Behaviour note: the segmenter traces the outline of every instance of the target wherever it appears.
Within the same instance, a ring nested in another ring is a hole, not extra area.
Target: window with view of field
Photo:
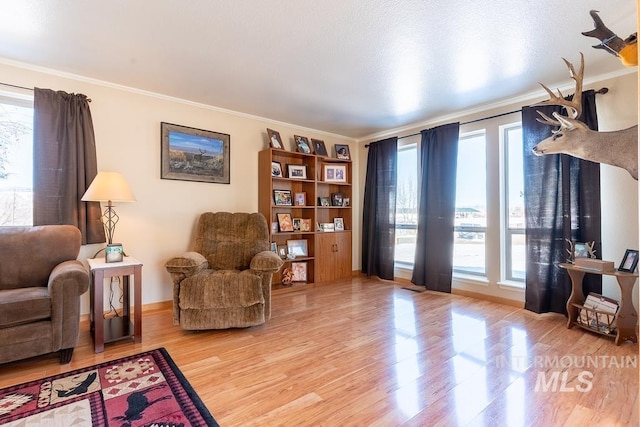
[[[454,273],[482,277],[486,277],[488,265],[500,265],[500,280],[523,282],[525,275],[525,231],[522,132],[520,122],[510,125],[493,128],[493,136],[499,130],[500,144],[489,144],[487,140],[488,133],[486,129],[460,135],[458,149],[456,202],[455,215],[453,264]],[[419,151],[419,137],[411,137],[401,143],[398,149],[398,164],[396,210],[396,233],[395,262],[398,267],[412,269],[414,260],[417,225],[417,209],[419,189],[418,175]],[[500,213],[503,221],[493,221],[494,226],[488,227],[488,211],[487,202],[489,200],[501,200]],[[488,173],[489,155],[493,164],[500,165],[500,184],[488,185]],[[487,235],[496,236],[500,237],[501,251],[487,251]]]
[[[0,97],[0,226],[23,225],[33,225],[33,193],[32,189],[33,151],[32,137],[33,117],[33,108],[26,102],[7,100]]]

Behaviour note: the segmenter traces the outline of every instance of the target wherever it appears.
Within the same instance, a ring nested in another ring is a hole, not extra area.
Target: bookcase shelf
[[[290,267],[292,262],[306,262],[307,284],[322,282],[350,276],[352,267],[352,209],[351,205],[352,189],[352,161],[271,148],[259,152],[259,210],[271,224],[270,231],[270,241],[278,247],[286,246],[288,240],[307,240],[308,256],[285,261],[284,269]],[[279,231],[277,214],[290,214],[292,220],[297,218],[309,220],[311,225],[310,231],[295,230],[291,232]],[[291,206],[275,205],[274,190],[290,191],[294,202]],[[343,224],[344,229],[332,232],[319,231],[319,224],[337,224]],[[340,200],[348,206],[319,206],[320,198],[328,199],[329,203]],[[282,270],[273,278],[273,289],[282,289]],[[306,177],[295,178],[288,175],[292,165],[295,171],[306,170]],[[295,194],[305,193],[305,204],[301,206],[295,204]],[[281,176],[273,176],[274,162],[277,170],[281,170]],[[329,174],[330,182],[325,181],[325,173]],[[295,282],[293,287],[303,284]]]

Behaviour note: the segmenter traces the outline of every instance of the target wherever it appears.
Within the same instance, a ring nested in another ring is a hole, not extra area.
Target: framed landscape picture
[[[292,206],[292,198],[291,191],[289,190],[274,190],[274,202],[276,206]]]
[[[288,178],[293,179],[307,179],[307,169],[306,165],[293,164],[289,164],[287,165],[288,171]]]
[[[222,133],[161,122],[161,179],[167,179],[230,184],[230,135]]]
[[[347,169],[345,165],[325,164],[323,167],[323,181],[326,182],[347,183]]]

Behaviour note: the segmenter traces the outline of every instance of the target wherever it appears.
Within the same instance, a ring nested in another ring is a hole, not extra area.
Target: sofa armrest
[[[52,307],[51,315],[53,340],[55,348],[64,349],[74,348],[78,341],[80,317],[80,296],[88,290],[90,280],[88,271],[79,260],[70,260],[57,265],[49,276],[48,286]]]
[[[255,255],[252,259],[250,265],[250,269],[255,271],[259,273],[274,273],[278,271],[282,266],[284,262],[277,254],[271,251],[262,251]]]
[[[183,278],[191,276],[197,272],[208,268],[208,263],[206,259],[202,254],[195,252],[187,252],[180,256],[172,258],[165,263],[165,268],[172,276],[177,275],[181,276],[180,282]]]

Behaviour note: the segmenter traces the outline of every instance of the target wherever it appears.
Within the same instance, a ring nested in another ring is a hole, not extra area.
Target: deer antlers
[[[584,56],[580,52],[581,58],[580,70],[576,73],[574,66],[564,58],[562,58],[569,70],[571,78],[575,81],[575,91],[572,100],[566,100],[564,96],[558,88],[556,96],[548,87],[541,83],[539,83],[549,95],[551,99],[535,104],[535,106],[550,105],[558,105],[564,107],[567,112],[569,117],[576,120],[582,113],[582,103],[581,99],[582,93],[582,86],[584,71]],[[561,117],[556,113],[552,113],[556,120],[554,120],[538,110],[537,112],[543,119],[536,119],[541,123],[554,126],[561,126]]]

